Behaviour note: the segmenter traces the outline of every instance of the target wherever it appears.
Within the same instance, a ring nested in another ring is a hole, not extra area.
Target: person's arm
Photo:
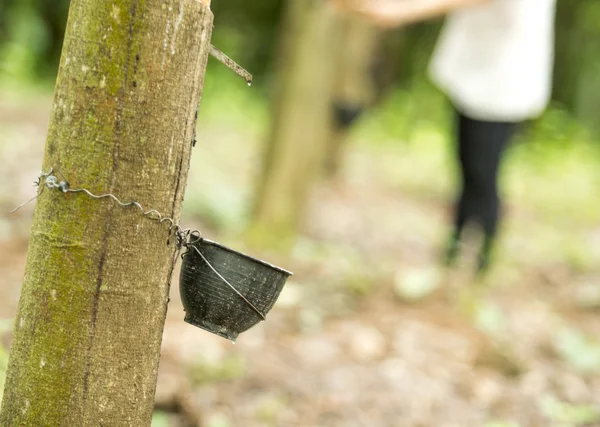
[[[397,27],[403,25],[426,20],[442,16],[455,9],[472,6],[488,2],[490,0],[364,0],[360,1],[352,0],[333,0],[337,7],[341,9],[353,12],[373,21],[379,26],[389,28]]]

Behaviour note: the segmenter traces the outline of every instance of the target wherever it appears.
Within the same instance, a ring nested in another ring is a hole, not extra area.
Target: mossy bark
[[[325,152],[332,112],[331,105],[335,74],[335,56],[339,38],[339,16],[328,0],[289,0],[282,35],[284,42],[280,53],[278,98],[274,103],[274,121],[267,147],[262,177],[257,194],[251,236],[260,240],[266,230],[280,241],[294,234],[304,209],[309,190],[320,170]]]
[[[148,426],[151,421],[161,341],[176,250],[173,244],[168,245],[168,226],[144,218],[136,208],[122,208],[109,199],[95,200],[83,194],[64,194],[46,189],[37,201],[0,419],[0,426]],[[111,192],[124,201],[134,201],[179,220],[212,30],[212,14],[205,2],[194,0],[72,0],[55,94],[42,170],[57,168],[68,178],[73,188],[84,187],[97,194]]]

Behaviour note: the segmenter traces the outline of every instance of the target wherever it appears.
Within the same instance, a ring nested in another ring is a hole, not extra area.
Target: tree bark
[[[266,229],[281,241],[295,232],[303,211],[308,192],[322,166],[331,120],[331,100],[334,86],[336,49],[339,45],[339,19],[330,2],[323,0],[288,0],[287,13],[283,29],[285,41],[281,54],[279,73],[280,80],[278,98],[274,104],[274,122],[267,148],[262,177],[257,194],[251,234],[260,239]]]
[[[145,219],[136,208],[122,208],[109,199],[95,200],[84,194],[65,194],[47,189],[38,199],[33,222],[24,281],[16,322],[0,421],[0,426],[148,426],[151,421],[161,341],[176,250],[173,244],[167,245],[168,225]],[[104,1],[72,0],[52,111],[43,165],[44,171],[57,167],[70,180],[72,188],[84,187],[97,194],[112,193],[124,201],[134,201],[179,220],[212,30],[212,15],[205,0],[122,0]]]

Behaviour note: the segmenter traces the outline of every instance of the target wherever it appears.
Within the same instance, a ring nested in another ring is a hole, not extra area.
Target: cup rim
[[[270,268],[285,274],[289,277],[293,276],[293,273],[289,271],[275,265],[251,256],[235,250],[228,247],[224,245],[208,239],[203,238],[193,244],[194,245],[200,245],[203,243],[214,246],[253,261]]]

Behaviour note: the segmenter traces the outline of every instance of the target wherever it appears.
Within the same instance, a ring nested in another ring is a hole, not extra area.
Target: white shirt
[[[493,121],[517,122],[540,115],[548,104],[551,96],[554,36],[555,0],[492,0],[487,3],[459,10],[448,17],[430,65],[430,75],[435,84],[448,95],[459,111],[474,119]]]

